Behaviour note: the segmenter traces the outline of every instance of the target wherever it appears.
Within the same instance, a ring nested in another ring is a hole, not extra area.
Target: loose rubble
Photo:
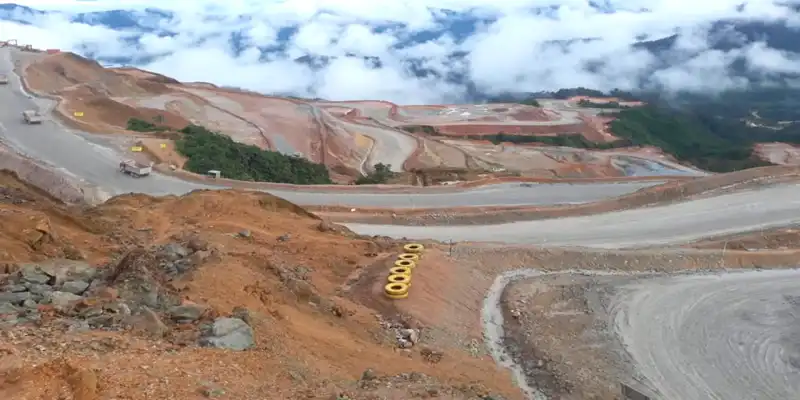
[[[95,329],[112,330],[132,329],[157,337],[167,337],[171,331],[170,325],[188,325],[214,321],[197,328],[198,345],[244,351],[254,346],[254,332],[248,324],[251,318],[247,309],[236,307],[234,317],[214,318],[215,312],[205,305],[184,302],[165,284],[193,270],[211,256],[207,242],[194,238],[183,244],[172,242],[150,249],[134,249],[114,263],[105,267],[95,267],[83,262],[68,260],[52,260],[45,263],[20,265],[18,270],[0,280],[0,328],[32,323],[41,323],[43,313],[52,316],[70,331]]]

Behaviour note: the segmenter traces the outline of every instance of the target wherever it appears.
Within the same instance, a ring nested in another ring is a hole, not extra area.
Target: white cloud
[[[101,56],[167,55],[143,67],[186,81],[204,81],[262,91],[339,99],[385,99],[404,103],[437,102],[455,99],[465,89],[432,77],[420,78],[413,75],[404,59],[418,57],[424,66],[444,75],[450,72],[465,73],[484,90],[545,90],[581,86],[604,89],[633,87],[646,68],[658,62],[648,53],[631,49],[630,44],[643,34],[654,40],[679,31],[683,34],[677,44],[682,63],[652,75],[653,80],[671,89],[717,90],[747,84],[726,74],[729,64],[741,56],[750,70],[758,72],[798,72],[798,55],[779,52],[759,43],[728,52],[709,50],[708,30],[713,21],[733,17],[757,20],[787,19],[800,27],[800,19],[771,0],[750,0],[741,12],[736,10],[742,0],[606,0],[617,12],[609,15],[590,7],[588,0],[347,0],[228,0],[224,2],[203,0],[162,2],[139,0],[56,1],[30,0],[17,3],[36,8],[69,12],[152,7],[174,11],[176,17],[159,25],[175,35],[142,34],[137,51],[123,40],[129,32],[117,32],[101,27],[70,23],[63,17],[50,17],[35,21],[35,27],[0,21],[0,34],[42,48],[76,49],[85,42]],[[470,12],[487,17],[496,17],[498,21],[478,30],[461,44],[450,34],[423,43],[402,48],[395,47],[421,31],[440,28],[436,21],[446,16],[442,9]],[[285,47],[286,53],[262,57],[258,49],[276,46],[280,29],[298,26],[298,32]],[[336,58],[325,68],[316,72],[291,60],[308,53]],[[232,32],[241,32],[249,48],[237,57],[230,50],[229,39]],[[346,53],[380,57],[381,69],[359,60],[341,57]],[[467,52],[466,60],[453,62],[448,56],[456,51]],[[536,7],[549,7],[546,12],[535,13]],[[555,44],[551,42],[572,39],[568,44]],[[599,40],[585,41],[573,40],[592,37]]]

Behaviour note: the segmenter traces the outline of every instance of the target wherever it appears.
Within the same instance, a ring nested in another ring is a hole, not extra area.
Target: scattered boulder
[[[141,309],[140,313],[131,319],[130,325],[149,333],[157,337],[163,337],[168,333],[169,329],[161,320],[157,313],[145,306]]]
[[[180,323],[190,323],[200,319],[207,310],[207,306],[196,304],[186,304],[188,305],[183,305],[171,307],[168,311],[168,313],[173,321]]]
[[[13,293],[24,292],[28,290],[28,286],[27,288],[26,285],[22,284],[12,284],[6,286],[1,289],[4,292],[9,292]]]
[[[62,312],[66,312],[70,310],[74,304],[81,300],[83,298],[80,296],[72,293],[57,291],[49,293],[48,297],[45,300],[49,303],[58,311]]]
[[[20,309],[12,304],[5,302],[0,302],[0,316],[10,315],[15,316],[21,311]]]
[[[32,298],[31,292],[0,292],[0,303],[9,303],[15,305],[19,305],[25,301]]]
[[[205,330],[200,340],[200,345],[206,347],[211,347],[242,351],[250,348],[255,345],[254,338],[254,331],[246,322],[238,318],[218,318],[209,326]]]
[[[164,245],[160,247],[159,256],[160,256],[170,261],[176,261],[186,257],[190,254],[190,250],[177,243],[172,242]]]
[[[60,291],[70,293],[77,295],[83,294],[89,287],[90,283],[85,281],[79,280],[72,281],[68,281],[64,283],[60,289]]]
[[[416,345],[419,341],[419,331],[415,329],[403,329],[399,331],[401,338],[410,342],[414,345]]]
[[[51,281],[51,277],[43,272],[35,265],[31,266],[24,266],[20,269],[19,274],[19,282],[26,284],[47,284]]]

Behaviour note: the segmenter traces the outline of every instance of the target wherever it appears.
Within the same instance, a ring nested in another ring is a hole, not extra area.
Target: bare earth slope
[[[8,48],[21,61],[17,72],[22,74],[28,90],[60,100],[55,112],[71,126],[83,131],[104,134],[121,134],[130,139],[141,139],[151,152],[157,152],[157,147],[144,138],[154,136],[126,131],[128,118],[138,118],[176,129],[193,122],[224,133],[239,142],[291,154],[301,154],[313,161],[326,164],[341,181],[367,173],[375,163],[391,164],[394,171],[424,168],[455,168],[484,171],[507,170],[553,177],[591,177],[637,175],[625,166],[631,164],[600,152],[574,151],[577,155],[565,157],[556,152],[520,146],[511,157],[502,157],[513,153],[503,151],[495,157],[485,150],[476,150],[469,141],[443,140],[406,132],[400,128],[407,125],[430,125],[449,135],[508,133],[552,135],[577,133],[601,142],[614,139],[605,130],[606,120],[596,118],[596,110],[578,108],[572,102],[557,100],[545,101],[542,108],[513,104],[432,106],[399,106],[393,103],[373,101],[345,102],[314,102],[291,98],[272,97],[245,91],[219,87],[206,83],[181,83],[169,77],[133,68],[104,68],[95,62],[70,53],[44,54]],[[538,153],[525,160],[522,152]]]
[[[0,174],[0,296],[0,398],[48,400],[58,398],[93,400],[112,398],[144,399],[157,398],[192,399],[224,395],[235,399],[349,398],[421,399],[435,395],[443,398],[472,399],[489,395],[520,400],[510,379],[486,355],[476,355],[436,332],[463,329],[451,321],[413,322],[416,310],[399,311],[379,295],[360,300],[347,290],[347,284],[363,271],[385,271],[383,258],[397,248],[394,243],[359,239],[337,226],[321,222],[294,205],[268,195],[230,191],[194,193],[184,197],[153,198],[141,195],[120,196],[97,208],[84,211],[64,206],[6,174]],[[206,325],[229,322],[230,317],[240,321],[239,336],[211,341]],[[397,331],[414,328],[416,345],[398,348]],[[246,350],[215,348],[247,344],[251,338],[255,341]]]

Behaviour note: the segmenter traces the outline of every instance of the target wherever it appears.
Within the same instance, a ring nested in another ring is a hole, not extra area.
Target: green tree
[[[169,130],[169,127],[159,126],[155,124],[141,119],[135,118],[130,118],[127,122],[127,130],[139,132],[160,132],[164,131]]]
[[[391,171],[391,165],[389,164],[378,163],[373,166],[373,171],[368,174],[357,179],[355,182],[357,185],[370,184],[384,184],[388,182],[391,178],[395,176],[395,173]]]

